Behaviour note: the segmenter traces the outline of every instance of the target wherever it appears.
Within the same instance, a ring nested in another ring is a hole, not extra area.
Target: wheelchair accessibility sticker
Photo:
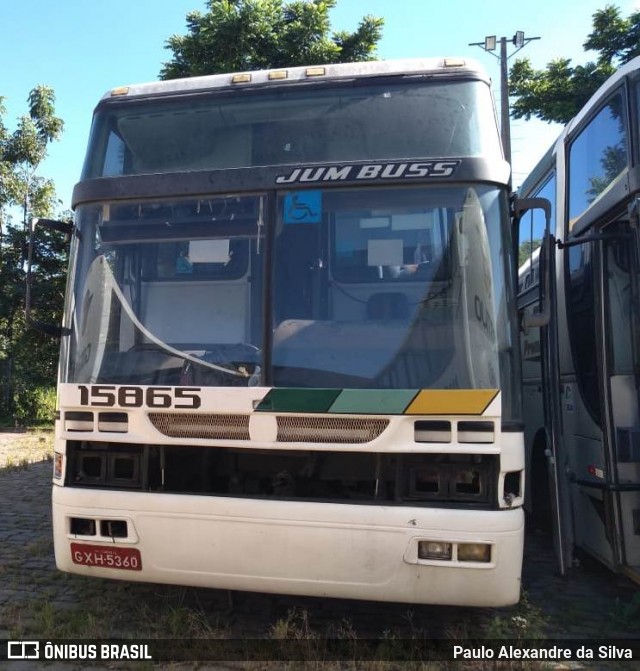
[[[284,224],[303,223],[320,223],[322,215],[322,192],[318,190],[307,191],[291,192],[285,195],[284,204]]]

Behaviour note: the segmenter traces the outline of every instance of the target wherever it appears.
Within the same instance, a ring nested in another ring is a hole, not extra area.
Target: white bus
[[[638,264],[638,209],[640,194],[640,130],[637,111],[640,100],[640,59],[635,59],[616,72],[595,94],[564,131],[522,186],[521,195],[548,198],[552,205],[551,242],[520,266],[519,305],[526,312],[539,309],[541,297],[550,318],[549,327],[528,329],[522,339],[528,489],[527,503],[536,517],[552,523],[562,573],[570,567],[575,546],[589,552],[611,568],[640,580],[640,411],[639,406],[640,344]],[[544,223],[537,213],[525,215],[520,224],[520,243],[530,250],[538,248],[544,234]]]
[[[509,165],[504,161],[488,78],[477,66],[456,58],[304,67],[158,82],[114,89],[97,104],[83,174],[74,192],[75,219],[62,342],[52,516],[57,567],[82,575],[228,589],[404,602],[487,606],[513,604],[519,600],[523,542],[524,454],[516,308],[516,266],[509,205]]]

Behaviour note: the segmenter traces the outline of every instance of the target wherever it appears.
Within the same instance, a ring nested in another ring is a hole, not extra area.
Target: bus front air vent
[[[340,444],[354,444],[368,443],[379,437],[389,424],[389,419],[344,417],[314,416],[277,415],[277,442],[327,443]]]
[[[249,414],[169,413],[153,412],[149,414],[149,418],[154,427],[164,435],[174,438],[244,440],[250,440],[249,427]]]

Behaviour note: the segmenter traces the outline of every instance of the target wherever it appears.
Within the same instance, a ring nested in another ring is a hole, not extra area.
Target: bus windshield
[[[328,161],[356,161],[419,157],[501,156],[501,152],[489,87],[482,81],[443,81],[426,79],[421,82],[412,77],[387,83],[371,83],[370,79],[316,88],[308,84],[292,88],[224,93],[174,96],[165,100],[109,100],[97,110],[82,179],[113,176],[310,163]]]
[[[448,186],[333,189],[236,196],[89,204],[78,210],[80,237],[74,284],[73,332],[66,381],[79,383],[154,384],[174,385],[416,389],[427,388],[502,388],[507,409],[513,374],[513,333],[504,315],[509,297],[508,232],[503,228],[506,192],[496,186]],[[272,222],[266,218],[269,211],[277,212]],[[266,207],[272,197],[277,206]]]

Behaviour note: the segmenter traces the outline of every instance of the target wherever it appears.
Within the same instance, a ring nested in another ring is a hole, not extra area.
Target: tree
[[[532,240],[526,240],[520,244],[519,248],[518,257],[518,267],[520,268],[527,260],[531,259],[533,253],[536,249],[541,248],[542,240],[538,239]]]
[[[173,51],[173,59],[162,67],[160,78],[167,79],[230,72],[314,64],[363,61],[375,59],[375,48],[381,36],[383,19],[367,16],[362,19],[355,32],[339,31],[329,37],[330,25],[329,13],[338,0],[295,0],[291,2],[280,0],[207,0],[207,13],[194,11],[187,14],[188,35],[174,35],[167,40],[166,48]]]
[[[37,85],[28,96],[29,113],[21,117],[14,132],[10,133],[2,120],[6,110],[0,104],[0,378],[2,382],[0,393],[0,415],[11,415],[25,405],[24,397],[32,392],[35,387],[55,385],[58,350],[58,343],[36,332],[25,328],[24,315],[25,269],[28,239],[28,223],[32,217],[52,216],[56,204],[54,183],[36,174],[47,153],[49,143],[60,138],[63,128],[63,121],[55,115],[55,95],[51,88]],[[46,292],[46,318],[59,322],[63,303],[66,259],[66,245],[59,234],[51,233],[46,247],[39,246],[36,250],[34,266],[38,282]],[[13,208],[20,208],[20,220],[15,224]]]
[[[619,7],[609,5],[593,14],[592,30],[582,47],[587,51],[592,50],[599,54],[595,61],[573,67],[570,59],[558,58],[550,62],[544,70],[537,70],[532,67],[528,58],[516,60],[510,72],[509,93],[516,98],[512,106],[511,117],[529,119],[534,116],[546,121],[565,124],[575,116],[601,84],[620,66],[640,54],[640,11],[633,12],[626,18],[622,18]]]

